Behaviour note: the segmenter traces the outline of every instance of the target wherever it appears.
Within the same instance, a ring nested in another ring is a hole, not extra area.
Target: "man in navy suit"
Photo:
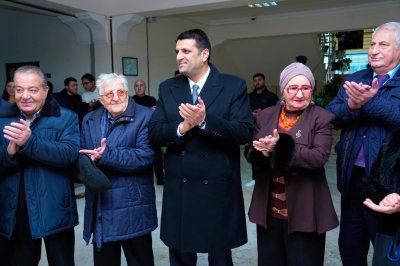
[[[197,252],[208,253],[209,265],[232,265],[231,249],[247,243],[245,215],[240,175],[240,145],[247,143],[251,138],[253,122],[245,81],[237,77],[220,73],[210,62],[211,46],[207,36],[202,30],[194,29],[183,32],[179,35],[176,42],[176,57],[180,75],[160,83],[157,107],[149,124],[150,141],[156,146],[167,146],[165,158],[165,182],[161,223],[161,239],[169,247],[170,265],[196,265]]]

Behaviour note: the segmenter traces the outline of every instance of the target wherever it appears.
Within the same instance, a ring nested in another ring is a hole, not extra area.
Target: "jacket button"
[[[184,156],[185,155],[185,151],[183,151],[185,150],[181,151],[181,156]]]
[[[187,178],[183,178],[182,181],[184,183],[186,183],[188,181]]]
[[[208,184],[208,180],[206,179],[204,179],[203,182],[204,185],[207,185]]]

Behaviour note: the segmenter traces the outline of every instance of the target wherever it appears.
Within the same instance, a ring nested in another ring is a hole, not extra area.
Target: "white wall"
[[[49,80],[53,82],[56,91],[63,89],[63,80],[69,76],[73,76],[79,80],[82,74],[90,70],[89,53],[89,45],[77,45],[75,39],[74,35],[70,29],[59,21],[58,18],[16,11],[0,9],[0,41],[1,45],[0,54],[0,84],[5,84],[5,63],[11,63],[33,61],[39,61],[42,69],[47,73],[52,74]]]
[[[158,87],[161,82],[169,78],[174,76],[174,73],[177,69],[177,65],[175,57],[175,40],[180,33],[186,30],[194,28],[204,28],[204,26],[198,24],[178,17],[163,17],[157,18],[156,22],[148,24],[149,42],[149,51],[150,81],[150,90],[151,94],[157,97],[158,95]]]
[[[250,91],[252,87],[251,76],[256,72],[263,72],[267,78],[267,84],[271,89],[278,84],[279,74],[283,67],[294,61],[296,56],[303,55],[308,57],[308,65],[313,71],[320,85],[322,85],[323,71],[317,37],[317,33],[326,30],[338,30],[359,29],[378,25],[389,20],[397,20],[400,13],[400,4],[394,3],[392,8],[382,5],[381,9],[387,12],[379,13],[380,9],[376,6],[362,10],[333,10],[310,14],[306,12],[268,19],[261,18],[254,23],[238,25],[205,26],[180,17],[158,17],[154,23],[149,23],[146,31],[146,21],[144,20],[130,29],[126,44],[114,44],[114,72],[122,73],[121,57],[125,56],[138,58],[138,77],[128,77],[132,95],[133,81],[139,77],[149,83],[150,95],[157,96],[159,83],[172,76],[177,67],[175,57],[175,40],[178,34],[190,28],[201,28],[207,32],[213,45],[211,61],[223,72],[235,74],[245,79]],[[0,79],[0,87],[5,81],[5,62],[39,61],[44,71],[51,74],[50,80],[54,83],[56,92],[62,88],[64,77],[73,76],[79,80],[82,74],[90,71],[90,49],[88,44],[78,44],[72,30],[57,18],[48,16],[17,11],[0,9]],[[105,72],[111,72],[111,44],[95,44],[95,75]],[[146,42],[148,33],[148,50]],[[84,89],[80,85],[80,93]]]
[[[291,63],[296,61],[295,58],[300,55],[306,56],[308,59],[307,64],[313,72],[316,79],[320,81],[316,83],[321,85],[324,77],[324,71],[322,61],[322,56],[318,42],[318,38],[317,34],[304,34],[300,35],[296,35],[273,37],[256,38],[232,40],[228,40],[219,45],[213,60],[218,67],[243,78],[247,81],[248,89],[251,90],[253,86],[252,81],[252,75],[259,72],[264,73],[266,77],[266,81],[268,88],[275,92],[278,90],[279,76],[284,67]]]
[[[138,62],[138,76],[127,76],[128,83],[130,88],[130,94],[133,95],[134,91],[133,87],[136,79],[141,79],[148,83],[148,73],[147,69],[148,65],[147,60],[146,32],[145,19],[143,22],[132,27],[129,33],[127,44],[122,45],[120,44],[114,44],[114,72],[122,74],[122,57],[132,57],[137,58]],[[152,96],[153,94],[152,90],[151,92]]]

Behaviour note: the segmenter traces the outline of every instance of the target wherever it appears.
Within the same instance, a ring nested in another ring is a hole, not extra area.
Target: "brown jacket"
[[[328,161],[332,143],[332,126],[333,114],[320,107],[311,104],[302,114],[298,121],[287,134],[282,134],[273,152],[270,157],[265,157],[259,152],[253,149],[250,156],[254,167],[255,186],[249,211],[249,217],[251,222],[267,227],[267,217],[268,197],[270,182],[273,172],[277,170],[284,171],[286,200],[288,212],[288,232],[311,232],[324,233],[338,226],[338,220],[333,205],[325,174],[324,165]],[[277,128],[280,111],[280,105],[261,110],[256,117],[256,127],[253,139],[258,139],[272,133],[273,129]]]

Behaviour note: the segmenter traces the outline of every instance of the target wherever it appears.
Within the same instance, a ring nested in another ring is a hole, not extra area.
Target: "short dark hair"
[[[49,89],[48,88],[48,93],[51,94],[53,94],[53,86],[52,82],[47,80],[47,85]]]
[[[258,77],[262,77],[265,81],[265,77],[264,74],[260,73],[257,73],[253,75],[253,81],[254,79],[254,78]]]
[[[70,85],[69,84],[69,83],[74,81],[77,82],[77,80],[73,77],[69,77],[65,79],[64,82],[64,86]]]
[[[203,49],[208,49],[209,51],[209,55],[207,60],[208,62],[210,61],[211,53],[211,45],[207,35],[206,34],[203,30],[199,29],[192,29],[183,32],[179,34],[176,41],[180,40],[189,39],[194,39],[196,42],[196,47],[201,51],[205,50]]]
[[[81,80],[82,80],[86,79],[90,81],[90,82],[95,81],[95,79],[93,75],[89,73],[84,74],[81,78]]]
[[[10,96],[7,90],[7,86],[9,82],[13,82],[13,80],[7,79],[6,84],[5,82],[4,90],[2,95],[2,99],[6,100],[8,101],[10,97]]]

